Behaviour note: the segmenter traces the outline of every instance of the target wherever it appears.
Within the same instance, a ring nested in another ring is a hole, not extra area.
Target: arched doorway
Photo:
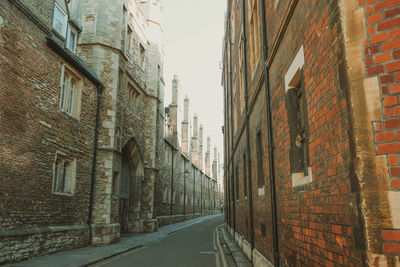
[[[141,184],[144,178],[144,169],[140,151],[134,139],[130,139],[122,149],[121,174],[121,188],[120,209],[119,216],[120,214],[121,233],[132,232],[142,232],[142,223],[140,219],[141,201]]]

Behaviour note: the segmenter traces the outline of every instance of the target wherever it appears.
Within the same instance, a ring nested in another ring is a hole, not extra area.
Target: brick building
[[[165,132],[162,27],[161,21],[162,9],[160,1],[108,0],[5,0],[0,2],[0,237],[0,263],[17,261],[30,257],[83,246],[108,244],[119,240],[121,234],[128,232],[153,232],[161,225],[212,212],[216,207],[216,179],[205,175],[198,165],[193,165],[188,154],[182,153],[177,139],[165,138]],[[167,188],[172,196],[165,204],[159,189]],[[184,176],[184,170],[188,170],[188,175]]]
[[[63,1],[43,1],[39,4],[35,1],[7,1],[0,2],[0,155],[0,262],[22,259],[34,255],[82,246],[89,243],[89,228],[88,221],[92,179],[96,129],[96,116],[103,85],[98,77],[80,58],[80,51],[76,46],[77,35],[81,30],[79,24],[70,19],[70,14]]]
[[[231,233],[255,266],[275,265],[294,266],[400,266],[400,189],[399,185],[400,119],[399,107],[400,56],[400,2],[395,0],[345,0],[323,1],[301,0],[264,0],[234,1],[228,0],[223,55],[224,67],[222,80],[225,98],[225,149],[224,178],[226,206],[226,222]]]

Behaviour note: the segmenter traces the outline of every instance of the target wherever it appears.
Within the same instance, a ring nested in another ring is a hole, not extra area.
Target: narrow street
[[[91,266],[111,267],[136,266],[144,267],[157,266],[173,267],[182,266],[208,266],[206,267],[218,266],[217,263],[218,258],[215,237],[215,228],[223,223],[223,218],[222,213],[220,216],[210,219],[186,228],[180,231],[171,234],[167,237],[156,243],[131,251]]]

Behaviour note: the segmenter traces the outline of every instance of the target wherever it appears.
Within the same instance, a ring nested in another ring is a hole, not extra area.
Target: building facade
[[[162,6],[160,1],[115,0],[69,0],[6,0],[0,2],[0,194],[0,264],[22,260],[31,257],[89,245],[101,245],[117,242],[123,233],[157,231],[158,226],[213,212],[216,208],[216,178],[205,175],[198,165],[193,165],[190,157],[183,153],[177,140],[165,135],[164,82],[163,77]],[[167,188],[167,200],[163,200],[164,188]]]
[[[255,266],[399,266],[400,244],[399,137],[400,122],[399,103],[399,50],[400,6],[398,1],[368,1],[348,0],[322,1],[300,0],[266,0],[232,1],[228,0],[223,55],[224,67],[222,80],[225,98],[225,149],[224,178],[226,207],[225,212],[227,225],[232,235]]]

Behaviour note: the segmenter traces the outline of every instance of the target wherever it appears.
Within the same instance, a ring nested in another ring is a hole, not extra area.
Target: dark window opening
[[[247,156],[243,155],[243,175],[244,191],[244,195],[246,198],[248,193],[247,190],[248,192],[247,177],[247,172],[246,161],[246,157]]]
[[[235,180],[236,186],[236,200],[240,199],[239,198],[239,169],[240,168],[236,167],[236,174],[235,172],[236,176],[236,182]]]
[[[288,119],[290,138],[290,168],[292,173],[299,173],[303,172],[306,177],[308,174],[309,159],[308,150],[308,141],[309,135],[307,117],[307,111],[305,94],[304,87],[303,76],[299,83],[296,87],[288,89],[286,96],[286,103]]]

